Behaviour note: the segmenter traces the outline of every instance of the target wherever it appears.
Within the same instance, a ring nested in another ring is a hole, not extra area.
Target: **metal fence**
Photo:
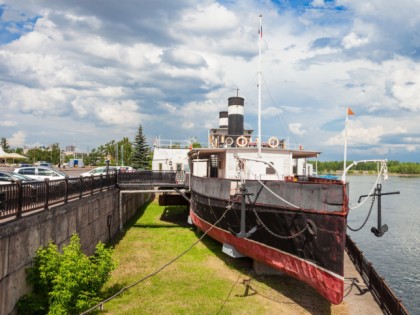
[[[20,218],[23,214],[37,210],[47,210],[50,206],[62,203],[66,203],[71,200],[83,198],[82,197],[90,194],[115,187],[116,183],[116,174],[111,174],[104,176],[69,178],[61,180],[51,180],[27,182],[17,182],[12,184],[0,185],[0,219],[12,217]]]
[[[183,184],[185,175],[185,173],[183,172],[167,171],[138,171],[134,172],[122,172],[118,173],[118,183],[125,184],[131,183],[140,184],[158,185],[161,184]]]
[[[135,172],[129,172],[111,173],[105,176],[78,177],[59,180],[32,181],[24,183],[20,182],[4,185],[0,185],[0,220],[11,217],[20,218],[23,214],[28,213],[33,211],[46,210],[51,206],[62,203],[66,203],[72,200],[79,199],[92,194],[118,186],[120,184],[146,184],[151,186],[170,185],[184,185],[186,179],[185,172],[165,171],[161,172],[157,171],[137,171]]]
[[[409,313],[400,300],[395,296],[393,292],[384,281],[384,278],[380,277],[374,269],[371,263],[367,261],[363,254],[347,234],[346,243],[346,250],[351,260],[377,302],[384,314],[401,315],[408,315]]]

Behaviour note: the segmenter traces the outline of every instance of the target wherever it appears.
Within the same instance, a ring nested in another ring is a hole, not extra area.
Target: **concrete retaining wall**
[[[83,251],[88,255],[93,254],[97,243],[101,240],[104,244],[109,241],[109,233],[112,237],[118,232],[121,218],[123,225],[135,214],[138,208],[150,199],[151,194],[124,194],[122,198],[123,211],[119,212],[119,189],[113,189],[108,191],[100,193],[43,211],[32,214],[0,226],[0,315],[13,313],[14,305],[22,295],[30,292],[31,288],[27,285],[25,269],[31,266],[31,262],[38,248],[48,245],[51,240],[61,248],[67,244],[74,233],[78,233]]]

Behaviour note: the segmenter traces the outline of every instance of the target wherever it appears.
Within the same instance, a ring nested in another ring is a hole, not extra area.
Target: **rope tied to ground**
[[[121,294],[125,291],[131,288],[156,275],[163,270],[179,259],[193,249],[219,222],[224,218],[226,214],[232,207],[232,205],[227,205],[226,209],[219,219],[207,229],[199,239],[193,243],[190,247],[185,250],[180,254],[159,268],[154,272],[144,277],[130,285],[123,288],[115,294],[108,298],[100,302],[94,306],[87,310],[81,313],[80,315],[84,315],[89,313],[93,311],[98,308],[102,309],[105,303],[115,298]]]

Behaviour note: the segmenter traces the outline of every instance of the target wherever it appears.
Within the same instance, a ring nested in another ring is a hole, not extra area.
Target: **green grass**
[[[288,277],[268,277],[250,278],[251,264],[249,259],[233,259],[221,253],[221,245],[207,236],[185,255],[154,276],[136,285],[105,304],[102,313],[111,314],[292,314],[331,314],[331,305],[308,286]],[[147,207],[140,209],[139,214],[125,227],[126,231],[115,243],[114,258],[120,264],[113,273],[111,279],[107,284],[104,299],[110,296],[121,288],[132,284],[152,273],[190,247],[202,234],[186,224],[187,214],[185,207],[160,207],[156,202],[152,202]],[[248,280],[251,286],[245,285]]]

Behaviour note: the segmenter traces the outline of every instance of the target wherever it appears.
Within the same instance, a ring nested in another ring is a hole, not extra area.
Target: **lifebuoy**
[[[244,147],[248,145],[248,139],[243,136],[241,136],[237,138],[236,142],[237,146],[242,147]]]
[[[231,137],[227,137],[225,141],[226,144],[230,146],[231,145],[233,144],[233,139]]]
[[[268,143],[271,148],[277,148],[279,145],[279,140],[275,137],[271,137],[270,139],[269,137]]]

